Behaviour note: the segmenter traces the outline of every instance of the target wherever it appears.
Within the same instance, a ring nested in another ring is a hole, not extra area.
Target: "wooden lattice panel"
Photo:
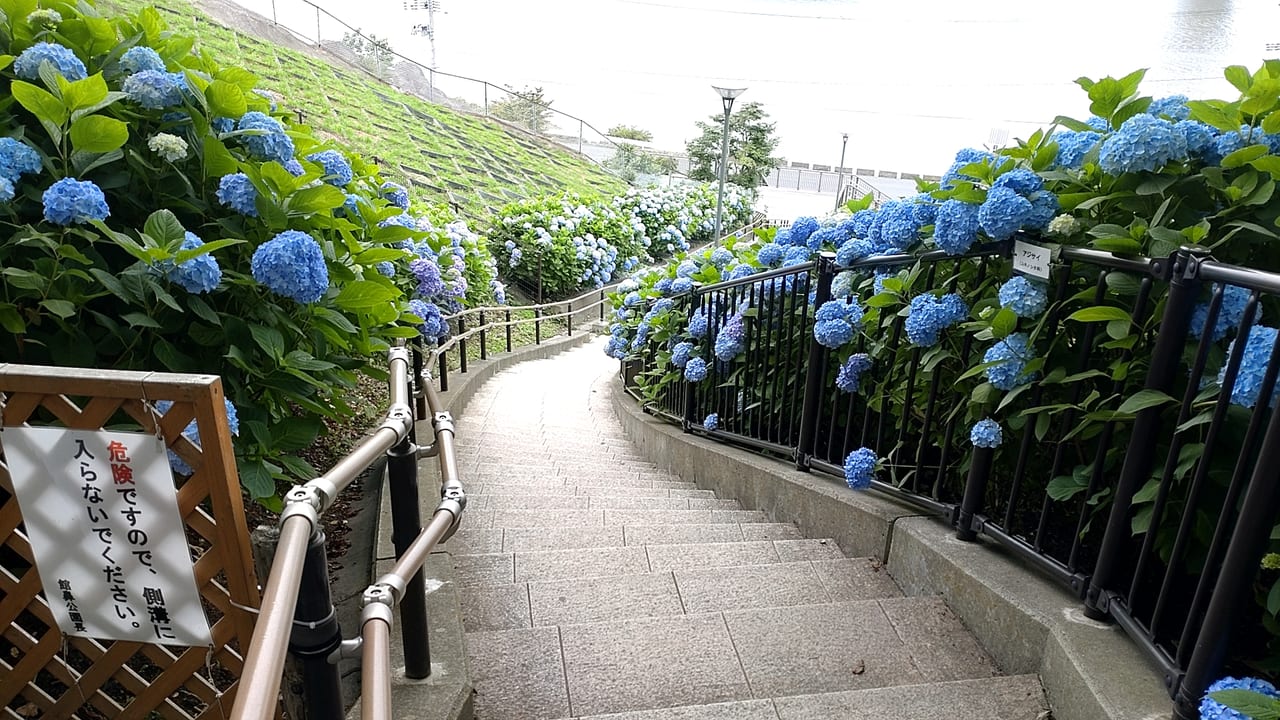
[[[9,473],[0,448],[0,629],[0,704],[5,717],[174,719],[223,718],[230,714],[259,599],[220,380],[216,376],[111,371],[0,364],[0,425],[54,426],[80,430],[128,427],[160,434],[167,445],[194,469],[193,475],[179,484],[177,498],[195,565],[195,576],[211,626],[214,647],[188,648],[63,636],[43,595]],[[194,419],[203,445],[198,447],[181,434]],[[154,408],[159,400],[173,403],[162,416]]]

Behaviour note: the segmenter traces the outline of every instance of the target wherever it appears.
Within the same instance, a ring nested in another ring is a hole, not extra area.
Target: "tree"
[[[780,141],[774,136],[775,123],[767,122],[768,116],[759,103],[749,102],[730,115],[727,181],[748,188],[754,188],[762,184],[765,175],[781,161],[771,155]],[[700,121],[696,124],[702,135],[687,143],[686,148],[690,161],[689,178],[710,182],[717,180],[721,153],[722,115],[715,115],[709,123]]]
[[[345,32],[341,43],[356,56],[357,63],[376,76],[385,79],[387,71],[394,62],[395,57],[388,40],[372,34],[366,36],[358,29],[354,32]]]
[[[655,175],[673,172],[676,165],[674,158],[653,154],[633,144],[624,142],[619,144],[616,153],[603,163],[605,167],[615,172],[624,180],[629,183],[634,181],[639,174]]]
[[[549,125],[551,100],[545,99],[543,87],[525,88],[517,92],[508,85],[507,89],[512,96],[499,100],[490,105],[490,112],[493,116],[525,127],[535,133],[543,133]]]
[[[613,127],[605,133],[608,136],[640,141],[647,142],[652,141],[653,137],[651,132],[635,126],[623,125],[620,124]]]

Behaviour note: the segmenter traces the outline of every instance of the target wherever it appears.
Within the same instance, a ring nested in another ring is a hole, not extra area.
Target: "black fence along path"
[[[934,598],[904,597],[886,571],[866,558],[845,558],[831,540],[803,538],[791,524],[779,524],[645,462],[626,439],[607,405],[606,386],[617,368],[597,342],[549,360],[527,362],[494,377],[474,396],[460,419],[459,458],[470,496],[465,525],[443,548],[452,553],[460,583],[471,671],[477,691],[476,716],[491,720],[523,718],[584,718],[619,712],[627,719],[732,717],[760,720],[843,717],[921,718],[947,707],[957,717],[1034,720],[1043,709],[1042,689],[1034,676],[1003,676],[946,605]]]

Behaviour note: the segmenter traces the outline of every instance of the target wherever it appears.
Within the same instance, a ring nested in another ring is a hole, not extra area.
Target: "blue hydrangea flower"
[[[872,361],[869,355],[862,353],[856,353],[848,358],[841,366],[837,374],[836,385],[842,392],[853,393],[859,391],[861,375],[872,367]]]
[[[812,256],[812,252],[807,245],[793,245],[787,249],[782,263],[783,267],[788,267],[808,262]]]
[[[111,214],[102,191],[97,185],[90,181],[81,181],[71,178],[64,178],[54,183],[43,195],[43,208],[45,220],[57,225],[66,226],[77,223],[86,223],[93,220],[103,220]]]
[[[248,217],[258,217],[256,202],[258,195],[257,191],[248,177],[245,173],[234,173],[221,177],[216,195],[220,203],[231,208],[237,212]]]
[[[121,67],[129,74],[145,71],[165,72],[166,68],[164,61],[156,51],[149,47],[143,46],[135,46],[126,51],[121,57],[120,62]]]
[[[395,276],[395,265],[389,261],[383,261],[378,263],[374,266],[378,273],[386,277],[391,278]]]
[[[698,268],[697,264],[690,260],[685,260],[678,265],[676,271],[677,278],[691,278],[691,276],[697,272]]]
[[[1034,379],[1038,373],[1027,373],[1025,366],[1031,358],[1031,351],[1029,347],[1029,337],[1024,333],[1014,333],[999,341],[984,354],[983,363],[996,363],[985,369],[988,382],[999,390],[1009,391]]]
[[[794,245],[805,244],[811,234],[819,230],[820,225],[814,217],[804,216],[796,219],[789,228],[790,244]]]
[[[296,158],[290,158],[282,164],[286,171],[295,177],[299,177],[306,173],[305,169]],[[344,210],[346,206],[346,204],[344,200]]]
[[[1278,333],[1276,329],[1264,326],[1253,326],[1248,333],[1240,367],[1231,392],[1230,401],[1234,404],[1247,408],[1253,408],[1258,402],[1265,374]],[[1268,405],[1274,407],[1277,396],[1280,396],[1280,381],[1273,390]],[[1218,376],[1218,383],[1222,384],[1225,379],[1226,367],[1225,363]],[[1235,350],[1234,346],[1242,339],[1238,337],[1228,346],[1228,357]]]
[[[718,269],[723,269],[729,265],[734,259],[731,251],[723,247],[718,247],[710,254],[710,262]]]
[[[1096,116],[1091,116],[1084,122],[1092,129],[1101,133],[1109,132],[1111,129],[1109,122],[1104,118],[1094,115]]]
[[[412,260],[409,265],[410,271],[418,283],[415,291],[419,298],[428,299],[436,297],[444,293],[446,289],[439,267],[434,260],[424,257],[419,257]]]
[[[1210,697],[1211,693],[1227,690],[1236,689],[1253,691],[1274,698],[1280,697],[1280,692],[1271,683],[1261,679],[1249,677],[1237,679],[1230,676],[1222,678],[1210,685],[1201,701],[1199,708],[1201,720],[1251,720],[1248,716],[1229,708]]]
[[[12,138],[5,137],[0,139],[0,178],[4,178],[13,183],[17,183],[21,175],[39,173],[42,169],[42,162],[39,153],[27,144]]]
[[[838,227],[824,227],[810,235],[805,244],[810,251],[816,252],[825,246],[830,247],[839,247],[847,238],[847,234]]]
[[[847,303],[843,300],[831,300],[822,304],[815,313],[814,338],[819,344],[829,348],[837,348],[852,340],[857,330],[861,328],[863,312],[861,307],[856,303]]]
[[[213,291],[221,280],[222,272],[218,263],[211,253],[206,253],[175,266],[171,262],[165,276],[169,281],[181,286],[190,293],[199,294]],[[180,250],[191,250],[201,247],[204,243],[199,237],[187,231]]]
[[[954,199],[946,200],[939,208],[935,222],[934,243],[948,255],[958,255],[966,253],[976,240],[979,227],[979,206]]]
[[[315,302],[324,296],[329,286],[329,276],[321,247],[311,235],[295,230],[289,230],[280,233],[256,249],[251,260],[251,271],[255,280],[273,292],[304,304]]]
[[[1152,101],[1146,112],[1155,116],[1161,116],[1174,122],[1186,120],[1190,117],[1190,110],[1187,104],[1189,99],[1184,95],[1174,95]]]
[[[910,303],[909,310],[904,325],[909,342],[914,345],[924,347],[935,345],[938,341],[940,332],[965,318],[968,313],[968,308],[957,294],[949,294],[941,299],[930,293],[924,293],[913,298]]]
[[[382,197],[391,204],[405,211],[409,211],[410,201],[408,191],[404,186],[391,182],[384,182],[381,187]]]
[[[727,278],[729,280],[741,279],[755,274],[756,270],[752,266],[745,264],[739,264],[731,269]]]
[[[1021,229],[1041,233],[1046,231],[1048,225],[1056,215],[1060,207],[1057,196],[1048,190],[1041,190],[1028,196],[1032,206],[1031,211],[1023,222]]]
[[[736,357],[745,350],[746,344],[744,321],[741,315],[735,313],[718,331],[714,345],[714,354],[716,358],[726,362]]]
[[[12,182],[8,179],[4,177],[0,177],[0,203],[6,203],[11,201],[15,196],[15,188]]]
[[[792,244],[791,228],[784,228],[779,230],[778,230],[774,237],[773,242],[780,246],[786,247]]]
[[[409,312],[421,318],[423,322],[416,327],[425,339],[431,343],[437,343],[448,334],[448,327],[438,306],[433,303],[414,298],[409,301]]]
[[[876,210],[867,209],[855,212],[851,218],[852,232],[852,236],[856,238],[867,239],[871,228],[878,214]]]
[[[685,341],[677,344],[672,350],[671,361],[673,365],[683,369],[692,357],[694,346],[692,343]]]
[[[717,413],[711,413],[703,420],[703,428],[708,431],[714,431],[718,429],[719,425],[719,417]]]
[[[935,223],[938,206],[937,201],[928,194],[918,194],[911,205],[915,223],[919,229]]]
[[[692,337],[697,338],[705,337],[708,331],[709,323],[708,310],[704,307],[695,312],[690,319],[685,332]]]
[[[687,381],[692,382],[699,382],[705,379],[708,373],[708,369],[706,361],[699,357],[695,357],[689,359],[684,369],[684,376]]]
[[[406,213],[405,213],[385,219],[379,222],[379,227],[398,226],[417,231],[418,227],[418,222],[414,217]],[[520,254],[519,249],[513,245],[513,248],[508,248],[512,254],[513,259],[517,258]],[[515,266],[513,262],[512,266]]]
[[[757,253],[757,261],[762,265],[769,267],[776,267],[780,265],[785,255],[785,248],[775,242],[771,242],[762,246]]]
[[[184,99],[183,92],[186,87],[186,80],[182,73],[171,73],[155,70],[144,70],[129,75],[122,84],[121,88],[131,100],[148,109],[161,109],[181,105]]]
[[[838,298],[845,297],[853,294],[854,285],[859,279],[855,271],[847,270],[838,273],[833,279],[831,289],[832,297]]]
[[[870,242],[864,239],[854,238],[847,241],[839,247],[836,253],[836,264],[842,266],[848,266],[859,260],[872,254],[874,249]]]
[[[1115,175],[1128,172],[1157,171],[1170,162],[1186,160],[1188,156],[1185,136],[1175,130],[1171,122],[1148,114],[1138,114],[1124,122],[1120,128],[1102,141],[1099,157],[1099,164],[1105,172]]]
[[[623,299],[623,306],[629,308],[635,307],[640,304],[642,299],[638,291],[633,291],[626,294]]]
[[[1002,429],[996,421],[989,419],[981,419],[971,427],[970,440],[975,447],[994,449],[1002,443]]]
[[[172,470],[180,475],[189,476],[194,473],[194,469],[172,450],[168,450],[167,454]],[[228,427],[231,435],[238,436],[240,428],[236,408],[228,399],[224,398],[224,406],[227,418]],[[189,440],[198,446],[201,442],[197,424],[193,419],[184,429],[182,434]],[[162,415],[166,413],[172,408],[173,402],[165,400],[155,402],[155,409]]]
[[[996,240],[1006,240],[1018,231],[1032,210],[1031,202],[1011,189],[1004,187],[993,187],[988,191],[986,200],[979,208],[978,217],[979,225],[988,236]]]
[[[693,288],[693,281],[685,277],[679,277],[672,280],[670,284],[670,291],[672,295],[687,292]]]
[[[215,133],[222,134],[234,131],[235,127],[235,122],[233,119],[224,117],[215,117],[210,122],[210,127]]]
[[[1228,284],[1224,289],[1221,303],[1211,338],[1215,341],[1222,339],[1238,326],[1244,317],[1247,304],[1251,294],[1247,289]],[[1208,315],[1209,302],[1205,301],[1197,304],[1193,310],[1189,331],[1192,336],[1200,336],[1203,332]],[[1255,323],[1261,318],[1261,304],[1255,306]]]
[[[1001,306],[1012,310],[1018,317],[1029,318],[1037,317],[1043,313],[1047,304],[1047,284],[1030,280],[1021,275],[1010,278],[999,288],[998,297]]]
[[[969,165],[977,163],[990,163],[995,157],[992,153],[967,147],[958,152],[952,165],[943,175],[941,181],[941,187],[946,188],[953,187],[957,181],[966,181],[977,182],[978,178],[964,173],[963,169]]]
[[[1216,129],[1204,123],[1191,120],[1183,120],[1174,124],[1175,131],[1182,134],[1185,140],[1189,156],[1203,160],[1215,152],[1215,143],[1218,133]]]
[[[1052,138],[1058,145],[1058,151],[1055,162],[1058,167],[1070,169],[1079,169],[1083,164],[1085,155],[1095,146],[1102,137],[1099,132],[1089,131],[1072,131],[1066,130],[1055,133]]]
[[[626,358],[629,343],[625,337],[618,335],[614,335],[610,337],[605,349],[605,354],[610,357],[621,360]]]
[[[19,78],[33,82],[39,80],[39,68],[42,63],[48,61],[66,80],[74,82],[88,77],[86,67],[71,49],[59,44],[46,42],[39,42],[22,52],[13,63],[14,72]]]
[[[282,163],[294,156],[294,145],[292,140],[286,133],[284,127],[280,121],[259,111],[250,111],[240,118],[238,125],[239,130],[257,131],[241,137],[250,154],[259,160],[275,160]]]
[[[870,487],[879,459],[875,452],[869,448],[863,447],[854,451],[847,456],[844,463],[845,476],[848,487],[855,490],[864,489]]]
[[[992,188],[1007,188],[1020,195],[1027,196],[1044,188],[1044,181],[1037,173],[1025,168],[1016,168],[999,176],[992,184]]]
[[[342,154],[336,150],[326,150],[306,156],[308,160],[319,164],[324,168],[324,181],[338,187],[344,187],[353,180],[353,172],[350,164]]]
[[[654,285],[654,290],[663,295],[670,294],[673,282],[672,278],[660,278]],[[627,290],[620,289],[620,291],[627,292]]]
[[[902,250],[908,250],[918,240],[920,227],[916,222],[914,204],[903,201],[889,201],[882,206],[873,226],[878,229],[880,243],[887,247]]]

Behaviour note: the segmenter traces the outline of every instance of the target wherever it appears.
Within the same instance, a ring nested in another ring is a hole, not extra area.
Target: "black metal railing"
[[[956,258],[936,253],[871,258],[842,269],[826,254],[816,261],[697,289],[675,300],[683,322],[705,314],[709,328],[701,343],[714,349],[722,334],[741,335],[741,349],[729,360],[708,360],[708,380],[691,383],[667,366],[677,335],[643,347],[623,366],[628,388],[652,412],[695,432],[793,460],[800,469],[844,476],[840,462],[853,447],[873,448],[889,476],[872,487],[941,517],[966,541],[982,534],[1013,551],[1081,598],[1088,615],[1118,623],[1163,671],[1179,720],[1193,720],[1205,688],[1222,673],[1229,653],[1257,656],[1262,650],[1256,593],[1260,563],[1280,514],[1280,491],[1274,475],[1280,464],[1280,415],[1271,411],[1280,367],[1280,343],[1270,329],[1256,329],[1261,306],[1280,309],[1280,275],[1216,263],[1192,247],[1163,258],[1124,257],[1084,248],[1062,248],[1050,276],[1047,311],[1029,327],[1043,362],[1032,381],[1002,394],[974,379],[989,336],[967,331],[938,348],[912,347],[903,338],[904,312],[872,318],[879,326],[857,341],[856,350],[895,360],[870,370],[863,380],[879,394],[836,392],[837,356],[814,339],[812,310],[832,298],[832,281],[838,273],[854,273],[853,286],[834,300],[864,296],[876,270],[903,268],[912,293],[943,291],[981,298],[1009,275],[1010,244],[995,244]],[[1007,431],[1006,442],[995,450],[972,447],[964,410],[975,393],[986,393]],[[1224,354],[1221,340],[1230,333],[1253,342],[1237,342]],[[714,431],[701,427],[710,412],[720,415]],[[1236,311],[1244,314],[1218,322],[1226,304]],[[1226,285],[1236,286],[1230,303],[1223,299]]]

